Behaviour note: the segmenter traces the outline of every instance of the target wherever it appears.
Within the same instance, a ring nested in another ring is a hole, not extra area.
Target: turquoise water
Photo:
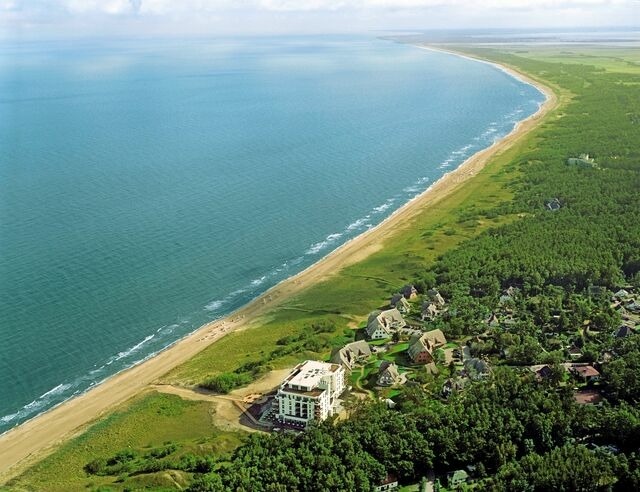
[[[380,221],[476,151],[509,132],[515,122],[534,112],[543,98],[538,91],[485,64],[374,39],[338,37],[236,39],[232,40],[95,42],[4,45],[0,52],[0,433],[154,353],[208,321],[228,313]]]

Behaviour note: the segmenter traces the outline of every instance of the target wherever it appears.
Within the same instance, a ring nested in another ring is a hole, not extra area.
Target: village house
[[[441,315],[445,311],[439,307],[436,303],[432,302],[425,302],[422,307],[421,318],[424,322],[426,320],[431,321],[435,319]]]
[[[379,369],[379,373],[376,384],[379,386],[392,386],[396,385],[403,384],[405,380],[404,376],[399,373],[397,365],[394,363],[386,361],[383,361]]]
[[[345,371],[342,365],[308,360],[297,366],[282,383],[278,390],[274,401],[277,409],[276,418],[279,422],[304,428],[312,421],[322,421],[335,413],[339,396],[345,391]]]
[[[429,289],[425,294],[429,302],[434,304],[437,306],[435,307],[443,308],[446,304],[446,302],[437,289]]]
[[[341,348],[337,348],[333,350],[330,360],[333,363],[343,366],[346,370],[351,371],[355,365],[359,364],[367,360],[371,355],[371,350],[368,343],[364,340],[360,340],[348,344]]]
[[[425,340],[428,340],[435,349],[439,348],[447,344],[446,338],[444,334],[440,329],[435,329],[437,330],[432,330],[424,333],[422,336]]]
[[[444,383],[442,389],[442,395],[447,399],[452,393],[462,391],[464,387],[466,379],[455,378],[457,379],[448,378]]]
[[[569,367],[569,371],[577,378],[586,383],[597,381],[600,377],[600,373],[593,366],[586,364],[582,365],[574,364]]]
[[[616,331],[614,335],[617,338],[625,338],[630,336],[634,334],[634,333],[633,329],[629,326],[625,324],[622,324]]]
[[[574,343],[567,348],[567,351],[571,359],[578,359],[583,356],[582,349],[581,349]]]
[[[390,299],[390,304],[391,308],[395,308],[399,310],[403,314],[408,314],[411,309],[411,304],[407,300],[402,294],[396,294]]]
[[[429,337],[425,334],[413,336],[410,340],[408,349],[407,350],[407,354],[410,360],[415,364],[426,364],[434,362],[433,352],[435,349]]]
[[[550,379],[553,375],[553,371],[550,366],[545,364],[540,366],[531,366],[529,369],[534,373],[537,380],[539,381],[546,380]]]
[[[467,472],[464,470],[458,470],[448,473],[447,475],[448,489],[457,489],[468,481],[469,477]]]
[[[379,485],[374,486],[374,492],[384,492],[393,491],[398,489],[399,485],[397,477],[389,474],[381,481]]]
[[[621,289],[614,293],[612,297],[612,301],[621,301],[629,297],[629,295],[630,295],[628,291],[624,289]]]
[[[414,286],[409,284],[410,285],[405,285],[401,290],[402,295],[406,298],[405,299],[409,300],[417,298],[418,294],[417,290]]]
[[[396,308],[380,312],[376,311],[372,312],[369,317],[366,329],[367,337],[373,340],[389,338],[391,337],[393,329],[399,329],[405,327],[406,323],[400,312]]]
[[[466,374],[470,379],[475,380],[480,380],[486,378],[490,374],[491,370],[488,362],[482,359],[474,358],[469,358],[464,361],[464,370]]]

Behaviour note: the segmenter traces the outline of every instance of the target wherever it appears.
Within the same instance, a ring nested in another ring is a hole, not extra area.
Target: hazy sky
[[[145,36],[182,34],[209,35],[281,33],[361,32],[373,30],[482,28],[499,27],[505,28],[607,26],[637,26],[640,22],[640,0],[0,0],[0,36],[5,37],[33,37],[99,35]]]

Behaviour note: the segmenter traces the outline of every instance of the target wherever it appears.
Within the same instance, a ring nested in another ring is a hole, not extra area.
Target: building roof
[[[364,339],[359,341],[351,342],[343,347],[334,349],[331,355],[331,362],[342,365],[350,369],[361,358],[368,358],[371,354],[371,350],[368,344]]]
[[[593,377],[601,375],[593,366],[587,365],[583,366],[573,366],[571,369],[574,373],[584,378],[589,377]]]
[[[421,337],[427,340],[434,346],[438,346],[445,345],[447,342],[446,338],[444,334],[440,329],[430,331],[426,332]]]
[[[417,334],[410,339],[410,343],[408,349],[409,356],[413,359],[418,354],[424,351],[431,353],[433,349],[432,345],[428,338],[425,338],[424,334],[419,336]]]
[[[401,290],[401,291],[403,295],[406,299],[409,299],[416,296],[418,292],[417,291],[417,290],[413,285],[409,284],[404,286]]]
[[[622,338],[630,336],[630,335],[635,334],[633,330],[630,326],[626,325],[621,325],[616,332],[615,335],[616,338]]]
[[[475,358],[469,358],[464,363],[464,367],[467,371],[474,372],[479,375],[486,374],[490,373],[490,368],[489,364],[485,361],[481,359]]]
[[[427,298],[429,299],[429,301],[439,306],[444,306],[446,303],[444,299],[441,295],[437,289],[430,289],[425,293]]]
[[[382,311],[378,317],[383,319],[388,323],[405,324],[404,318],[398,309],[393,308],[388,310]]]
[[[335,364],[316,361],[308,360],[297,366],[294,370],[284,381],[282,386],[286,386],[288,391],[290,386],[296,386],[307,391],[311,391],[318,387],[324,376],[334,373],[339,369],[339,365]]]
[[[387,363],[383,362],[380,367],[380,373],[379,371],[378,381],[381,381],[382,378],[385,377],[389,379],[394,382],[394,383],[400,379],[400,374],[397,365],[394,363],[387,362]]]
[[[615,293],[613,295],[614,298],[622,299],[627,297],[629,296],[629,292],[628,291],[624,289],[620,289]]]
[[[390,304],[393,307],[395,307],[398,302],[402,299],[404,299],[404,298],[403,294],[397,293],[391,297]]]

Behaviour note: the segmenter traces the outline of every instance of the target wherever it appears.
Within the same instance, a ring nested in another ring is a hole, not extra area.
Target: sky
[[[27,38],[105,36],[213,35],[234,35],[324,33],[360,33],[381,30],[410,30],[504,28],[510,29],[531,28],[627,27],[640,25],[640,0],[0,0],[0,38]]]

